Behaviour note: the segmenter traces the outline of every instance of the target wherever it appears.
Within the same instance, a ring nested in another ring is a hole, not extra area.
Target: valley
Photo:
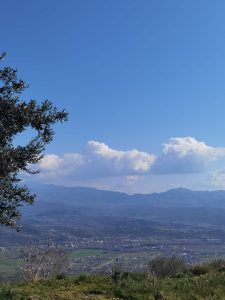
[[[191,264],[220,257],[225,257],[225,191],[207,192],[196,192],[182,189],[172,190],[161,194],[139,195],[129,195],[86,188],[70,188],[44,185],[35,188],[38,195],[37,203],[33,206],[23,208],[22,230],[18,233],[1,227],[0,252],[0,274],[5,273],[6,265],[9,276],[18,272],[20,264],[18,248],[27,245],[43,245],[51,244],[60,246],[69,254],[72,266],[70,270],[70,274],[91,273],[109,273],[116,260],[124,270],[141,271],[146,270],[149,260],[158,255],[168,256],[175,255],[184,259],[187,263]]]

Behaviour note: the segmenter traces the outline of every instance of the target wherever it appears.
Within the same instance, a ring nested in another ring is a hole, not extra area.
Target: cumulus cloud
[[[141,175],[143,182],[143,175],[147,178],[156,174],[182,174],[203,172],[206,166],[211,162],[225,157],[225,148],[216,148],[208,145],[191,137],[180,137],[178,138],[171,138],[167,143],[163,144],[162,153],[158,156],[150,153],[139,151],[135,149],[126,151],[117,150],[110,148],[107,144],[94,141],[89,141],[84,149],[81,153],[67,153],[61,156],[53,154],[46,155],[41,162],[39,166],[41,171],[38,177],[42,181],[50,183],[74,185],[96,185],[96,182],[110,182],[117,180],[119,184],[130,186],[137,184]]]
[[[123,151],[116,150],[109,148],[106,144],[94,141],[89,141],[86,146],[85,151],[81,154],[73,153],[65,154],[64,156],[60,157],[56,155],[46,155],[43,159],[40,164],[41,171],[40,176],[45,177],[69,177],[77,179],[103,177],[118,176],[129,176],[141,174],[149,171],[156,158],[154,155],[145,152],[141,152],[137,150]]]
[[[74,153],[66,153],[61,157],[52,154],[48,155],[45,156],[40,163],[39,168],[40,166],[41,173],[40,171],[39,177],[47,179],[52,179],[65,177],[69,177],[74,175],[78,172],[80,168],[86,164],[85,156],[84,158],[81,154]]]
[[[149,171],[156,158],[154,155],[145,152],[141,152],[137,150],[123,151],[116,150],[109,148],[106,144],[93,141],[87,143],[86,151],[86,155],[88,159],[89,163],[89,167],[95,172],[104,173],[108,175],[124,175],[137,174]]]
[[[198,141],[192,137],[181,137],[177,138],[171,138],[168,143],[163,144],[163,150],[161,155],[157,159],[152,169],[152,173],[189,173],[202,172],[205,168],[208,163],[212,161],[217,160],[225,155],[225,148],[216,148],[206,145],[203,141]]]
[[[224,156],[225,152],[225,148],[215,148],[207,145],[203,142],[201,141],[197,141],[195,138],[191,137],[183,137],[179,138],[171,138],[167,144],[165,143],[163,148],[163,152],[166,156],[172,153],[176,153],[179,157],[183,157],[189,155],[195,155],[201,157],[206,158],[210,160],[214,160],[222,156]]]

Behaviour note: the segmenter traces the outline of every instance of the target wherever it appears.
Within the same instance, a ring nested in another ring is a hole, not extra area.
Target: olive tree
[[[24,101],[21,97],[21,93],[28,87],[22,79],[18,79],[16,70],[10,67],[3,67],[0,70],[0,225],[4,225],[13,228],[19,229],[18,220],[21,216],[19,207],[25,204],[33,204],[36,196],[30,192],[26,185],[22,184],[20,174],[23,172],[34,174],[38,172],[31,169],[31,166],[37,164],[43,157],[43,152],[46,145],[52,141],[54,133],[53,126],[58,121],[62,122],[67,120],[67,113],[65,110],[59,111],[53,105],[51,101],[47,100],[40,103],[35,100]],[[15,140],[20,134],[26,132],[27,129],[31,129],[34,133],[34,136],[28,140],[26,144],[16,145]],[[0,62],[5,56],[5,52],[0,57]]]

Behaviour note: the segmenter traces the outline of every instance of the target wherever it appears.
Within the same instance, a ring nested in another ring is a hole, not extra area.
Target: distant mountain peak
[[[167,191],[164,193],[171,193],[169,192],[173,193],[176,192],[174,193],[180,192],[178,193],[188,192],[192,192],[194,191],[186,188],[178,187],[180,188],[174,188]]]

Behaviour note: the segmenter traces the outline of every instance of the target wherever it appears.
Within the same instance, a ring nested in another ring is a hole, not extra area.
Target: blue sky
[[[54,142],[46,148],[46,154],[55,156],[47,156],[45,163],[41,180],[69,185],[85,185],[130,192],[144,192],[159,191],[179,186],[197,189],[216,189],[225,187],[225,159],[223,153],[225,146],[225,2],[221,0],[216,1],[144,0],[139,1],[127,0],[72,0],[60,1],[8,0],[1,4],[1,41],[2,51],[7,51],[8,55],[4,63],[18,68],[20,76],[30,84],[30,88],[24,94],[24,98],[50,99],[60,108],[66,108],[70,114],[69,123],[55,127],[56,133]],[[63,175],[59,169],[74,163],[74,168]],[[72,162],[68,159],[67,153],[73,154]],[[165,153],[166,146],[170,152]],[[104,146],[108,146],[109,151]]]

